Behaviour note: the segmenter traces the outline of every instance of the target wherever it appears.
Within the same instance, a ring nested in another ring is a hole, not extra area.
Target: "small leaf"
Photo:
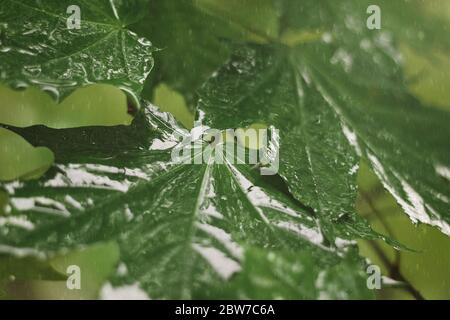
[[[43,175],[50,167],[53,163],[54,159],[54,155],[48,148],[42,147],[35,148],[18,135],[11,131],[0,127],[0,181],[11,181],[17,179],[36,179]]]
[[[170,112],[184,127],[188,129],[192,129],[194,122],[194,116],[190,111],[183,96],[179,93],[163,83],[161,83],[155,88],[154,93],[154,103],[159,106],[160,110],[166,112]]]

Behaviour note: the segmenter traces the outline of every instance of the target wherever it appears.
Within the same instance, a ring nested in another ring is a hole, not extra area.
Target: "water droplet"
[[[151,40],[150,42],[148,39],[144,38],[139,38],[138,41],[141,45],[149,47],[150,46],[152,46]]]
[[[27,83],[23,81],[17,80],[11,83],[11,87],[16,90],[23,90],[29,87],[28,83]]]
[[[138,110],[139,110],[141,105],[139,99],[130,88],[123,86],[118,87],[126,94],[129,108],[131,107],[129,106],[133,106],[133,109]]]
[[[43,85],[41,89],[45,92],[51,95],[55,100],[59,100],[60,93],[59,92],[57,88],[53,86],[45,85],[44,87]]]
[[[41,73],[41,67],[38,65],[28,65],[23,67],[23,74],[26,76],[36,77],[40,75]]]

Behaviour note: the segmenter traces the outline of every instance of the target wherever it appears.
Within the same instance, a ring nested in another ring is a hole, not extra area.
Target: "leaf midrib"
[[[305,138],[305,140],[309,138],[308,134],[305,131],[305,114],[306,112],[305,107],[304,98],[300,96],[300,89],[304,93],[303,88],[301,85],[302,81],[299,77],[297,70],[292,64],[292,61],[289,61],[291,65],[292,77],[293,84],[296,89],[296,96],[300,114],[300,129],[302,134]],[[320,199],[319,192],[318,183],[317,183],[315,171],[313,167],[313,163],[310,150],[308,143],[305,141],[305,144],[304,148],[307,155],[308,165],[314,185],[314,192],[315,194],[319,212],[323,214],[322,204]]]

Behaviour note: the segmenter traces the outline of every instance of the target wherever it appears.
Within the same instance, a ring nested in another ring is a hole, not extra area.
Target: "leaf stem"
[[[369,241],[370,246],[371,246],[385,266],[388,272],[389,277],[404,284],[404,289],[408,292],[417,300],[426,300],[422,295],[401,273],[398,265],[391,263],[388,258],[378,244],[374,241]]]
[[[382,262],[388,271],[389,277],[397,281],[404,283],[404,289],[410,293],[416,300],[426,300],[421,294],[402,274],[400,270],[401,256],[400,251],[395,249],[395,260],[392,264],[389,259],[384,252],[380,246],[374,241],[369,241],[370,245]],[[389,225],[384,218],[383,214],[377,209],[370,196],[370,195],[363,191],[361,191],[361,195],[368,205],[376,217],[380,222],[387,232],[390,237],[394,237],[394,233],[392,229]]]

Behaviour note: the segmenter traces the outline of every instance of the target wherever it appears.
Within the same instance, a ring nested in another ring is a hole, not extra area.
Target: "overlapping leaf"
[[[147,0],[119,1],[71,1],[5,0],[0,3],[0,81],[16,88],[22,88],[32,84],[48,92],[57,99],[62,99],[75,89],[90,83],[106,83],[121,87],[137,99],[142,89],[143,83],[150,71],[153,63],[151,43],[126,29],[127,25],[136,21],[147,6]],[[74,12],[67,9],[71,6],[78,6],[81,14],[80,29],[68,29],[68,20]]]
[[[322,234],[317,216],[263,179],[256,170],[229,162],[222,164],[215,162],[213,156],[206,158],[204,164],[187,164],[174,162],[171,155],[178,142],[177,137],[186,135],[171,118],[149,107],[144,117],[137,118],[132,127],[111,128],[74,129],[59,131],[56,136],[51,129],[37,128],[20,130],[25,137],[37,145],[46,145],[54,150],[58,161],[58,166],[39,181],[4,185],[10,192],[10,215],[22,220],[24,224],[6,224],[0,231],[1,252],[12,253],[22,252],[41,257],[68,248],[109,240],[118,241],[121,251],[121,258],[129,270],[129,278],[140,283],[153,298],[177,298],[222,297],[229,295],[236,297],[252,297],[252,292],[244,292],[233,284],[243,277],[255,287],[261,286],[256,279],[261,276],[280,288],[276,295],[287,298],[317,298],[322,294],[333,294],[331,282],[335,283],[342,294],[351,296],[351,287],[357,283],[364,285],[364,274],[356,270],[349,277],[353,280],[347,285],[340,276],[333,275],[326,286],[314,284],[325,274],[332,273],[335,268],[359,261],[354,250],[349,250],[343,238],[338,247],[328,245]],[[252,275],[252,264],[258,264],[259,259],[273,259],[263,251],[270,249],[275,255],[281,254],[280,263],[296,262],[282,277],[304,278],[310,285],[292,284],[293,288],[283,288],[283,280],[268,270],[258,271],[258,275]],[[267,291],[258,296],[273,297]],[[360,295],[371,295],[364,289]],[[260,253],[253,257],[253,249]],[[237,272],[241,278],[234,280]]]
[[[192,99],[196,89],[206,80],[213,71],[222,65],[228,56],[229,50],[214,34],[212,30],[221,29],[218,22],[196,8],[191,0],[169,1],[158,0],[152,1],[148,12],[149,18],[144,20],[133,26],[134,30],[149,37],[157,47],[161,48],[161,52],[156,53],[157,62],[156,67],[158,72],[151,74],[149,81],[155,83],[161,80],[167,83],[187,96],[188,100]],[[145,92],[149,97],[152,94]]]
[[[431,224],[449,234],[450,191],[448,185],[450,134],[448,125],[450,117],[448,113],[424,107],[409,95],[401,71],[401,56],[395,48],[393,35],[387,31],[367,31],[364,12],[350,11],[353,1],[346,1],[342,6],[328,2],[319,7],[332,16],[346,18],[345,23],[333,25],[331,30],[323,29],[319,41],[299,44],[292,48],[280,45],[239,47],[230,62],[224,67],[205,85],[200,93],[199,109],[207,124],[220,129],[239,127],[261,122],[278,127],[281,131],[280,172],[290,187],[290,191],[305,204],[312,207],[328,221],[352,217],[356,189],[353,175],[357,172],[358,154],[367,157],[385,185],[413,220]]]
[[[170,1],[156,0],[151,2],[146,18],[132,26],[133,30],[149,38],[161,51],[155,54],[157,61],[156,65],[157,71],[149,77],[148,85],[163,81],[176,90],[184,94],[188,102],[192,102],[197,90],[210,75],[228,60],[230,52],[228,44],[230,40],[250,40],[258,42],[267,41],[267,38],[274,37],[278,31],[278,18],[277,13],[271,0],[262,0],[228,1],[224,3],[220,1],[190,0]],[[151,92],[145,92],[146,97],[151,97]]]

